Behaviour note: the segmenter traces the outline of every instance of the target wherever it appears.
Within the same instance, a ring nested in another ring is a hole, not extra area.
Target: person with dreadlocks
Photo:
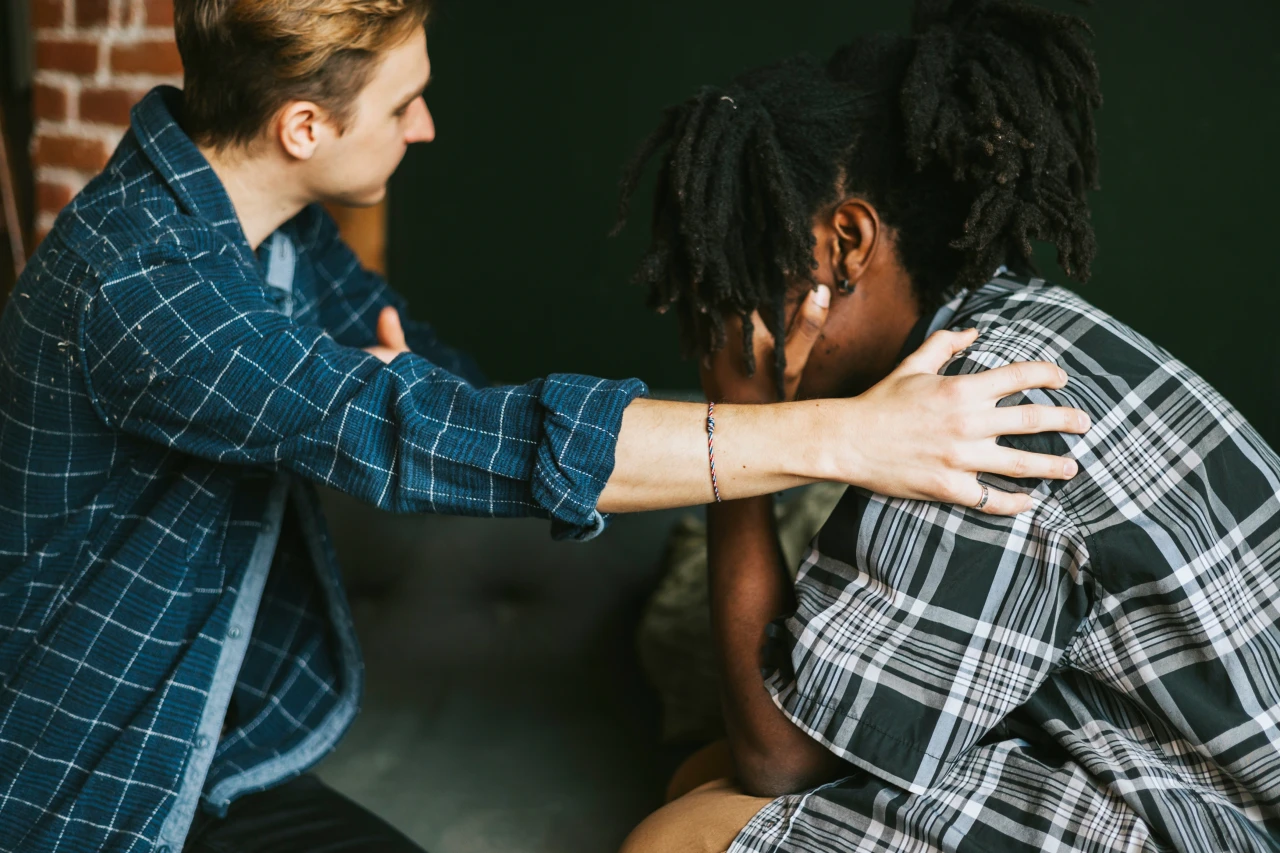
[[[750,72],[669,110],[623,176],[624,208],[648,160],[661,153],[652,245],[639,268],[657,309],[676,312],[711,401],[751,402],[857,394],[894,370],[894,363],[932,329],[976,327],[980,336],[942,372],[981,376],[1021,358],[1055,361],[1070,374],[1066,386],[1005,399],[1079,406],[1095,424],[1083,437],[1033,428],[1000,444],[1075,457],[1081,472],[1068,482],[981,476],[981,496],[970,506],[929,504],[851,487],[812,543],[793,584],[781,560],[770,497],[730,500],[708,507],[710,608],[728,741],[698,753],[673,779],[670,802],[631,833],[624,853],[703,851],[1259,851],[1280,849],[1280,461],[1228,402],[1171,355],[1074,294],[1032,276],[1033,240],[1051,243],[1067,276],[1084,281],[1096,250],[1087,199],[1099,176],[1093,112],[1100,104],[1099,77],[1084,20],[1017,0],[917,2],[911,33],[861,36],[823,64],[801,57]],[[815,315],[813,293],[834,292],[817,344],[801,366],[780,341]],[[1030,495],[1035,508],[1015,518],[980,512],[1006,492]]]

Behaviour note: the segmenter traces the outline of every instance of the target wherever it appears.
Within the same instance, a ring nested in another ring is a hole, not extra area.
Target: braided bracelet
[[[716,503],[722,502],[717,483],[714,449],[714,434],[715,422],[714,418],[715,402],[709,402],[706,423],[708,438],[708,447],[710,474],[711,482]]]

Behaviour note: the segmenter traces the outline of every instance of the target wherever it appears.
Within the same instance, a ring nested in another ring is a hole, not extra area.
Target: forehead
[[[430,72],[430,64],[424,28],[415,28],[412,34],[401,43],[387,50],[370,82],[370,86],[389,92],[390,96],[409,96],[419,91],[427,82]]]

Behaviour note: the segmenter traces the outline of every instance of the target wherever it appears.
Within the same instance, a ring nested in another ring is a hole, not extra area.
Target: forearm
[[[752,795],[775,796],[808,788],[837,776],[843,762],[793,724],[778,708],[763,683],[761,652],[768,623],[794,610],[793,585],[781,559],[771,497],[758,497],[708,506],[708,543],[712,628],[720,670],[726,729],[740,786]]]
[[[630,512],[707,503],[714,500],[710,478],[706,429],[707,405],[639,399],[626,408],[615,454],[615,466],[598,504],[601,512]],[[752,497],[827,478],[835,467],[827,457],[826,442],[820,441],[823,406],[840,404],[829,400],[769,405],[718,405],[716,409],[715,449],[719,489],[724,499]]]

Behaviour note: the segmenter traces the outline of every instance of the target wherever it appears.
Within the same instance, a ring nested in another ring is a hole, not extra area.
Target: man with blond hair
[[[995,446],[1001,432],[1084,428],[1074,410],[995,408],[1007,393],[1065,381],[1053,365],[1026,365],[977,377],[939,378],[937,368],[974,336],[943,333],[877,387],[855,399],[722,408],[715,413],[719,479],[709,457],[706,406],[647,400],[643,383],[558,374],[520,386],[488,388],[474,361],[439,342],[428,326],[399,320],[403,303],[381,278],[362,269],[319,203],[376,204],[409,143],[430,141],[436,131],[422,95],[430,76],[423,0],[176,0],[176,33],[185,68],[184,90],[157,88],[134,109],[131,127],[104,171],[66,208],[17,284],[0,329],[0,850],[414,850],[401,834],[304,773],[332,748],[358,711],[362,663],[313,483],[325,484],[387,510],[549,518],[557,535],[585,540],[604,529],[607,514],[757,495],[820,478],[855,483],[883,493],[977,503],[1004,515],[1027,508],[1024,495],[985,493],[974,471],[1065,478],[1074,463]],[[828,293],[820,287],[806,300],[786,344],[787,376],[802,367],[825,319]]]

